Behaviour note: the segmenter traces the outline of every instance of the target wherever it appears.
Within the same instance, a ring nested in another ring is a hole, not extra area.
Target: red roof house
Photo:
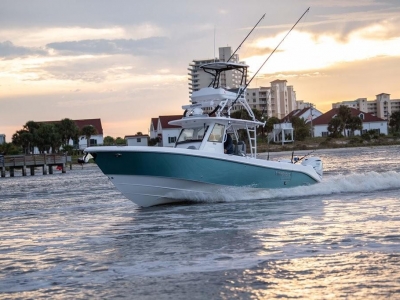
[[[387,120],[382,119],[371,114],[363,112],[354,108],[350,108],[352,116],[359,116],[363,123],[363,128],[362,132],[358,131],[355,131],[354,135],[360,135],[365,132],[371,130],[375,130],[379,133],[386,134],[388,133],[388,127]],[[318,137],[319,136],[328,136],[329,134],[327,127],[331,119],[337,116],[339,108],[334,108],[324,114],[313,120],[314,136]]]

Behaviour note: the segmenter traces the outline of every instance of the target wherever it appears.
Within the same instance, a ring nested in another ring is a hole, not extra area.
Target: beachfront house
[[[96,119],[89,119],[73,120],[79,129],[80,130],[86,126],[92,126],[96,129],[96,134],[90,136],[90,146],[103,145],[103,130],[100,117]],[[77,141],[70,140],[69,145],[73,146],[75,150],[79,150],[83,151],[87,146],[87,141],[84,135],[79,136]],[[50,123],[55,124],[61,121],[43,121],[39,122],[40,123]],[[32,154],[37,154],[40,152],[36,146]]]
[[[148,146],[149,136],[150,135],[128,135],[123,138],[126,140],[128,146]]]
[[[180,119],[182,118],[182,115],[171,115],[169,116],[159,116],[158,118],[157,129],[157,136],[160,140],[159,142],[159,146],[168,147],[172,147],[174,146],[179,134],[181,130],[181,127],[168,124],[169,121]]]
[[[149,128],[150,139],[155,139],[157,136],[157,130],[158,122],[158,118],[151,118],[150,129]]]
[[[361,119],[363,124],[363,128],[361,131],[357,130],[354,133],[355,136],[359,136],[364,133],[368,132],[369,130],[373,130],[380,134],[388,135],[388,124],[387,120],[382,119],[373,115],[370,113],[363,112],[359,110],[354,108],[350,108],[352,116],[359,116]],[[329,111],[315,119],[313,121],[314,137],[325,137],[329,136],[328,125],[331,119],[337,116],[339,110],[338,108],[334,108]],[[351,134],[350,130],[346,130],[346,136],[350,136]]]
[[[283,118],[279,124],[275,124],[272,132],[269,138],[276,143],[282,143],[282,145],[289,142],[294,142],[294,128],[290,122],[293,117],[297,117],[304,120],[306,124],[309,123],[316,118],[322,115],[323,113],[313,107],[305,107],[301,109],[296,109],[291,112]]]
[[[91,146],[102,145],[103,143],[103,130],[100,117],[96,119],[91,119],[73,120],[80,130],[84,127],[89,125],[94,127],[96,131],[96,134],[91,136],[90,138],[89,145]],[[74,146],[75,149],[84,150],[87,146],[87,141],[85,136],[79,136],[79,138],[78,143],[74,143],[71,139],[69,143],[69,144]]]
[[[315,119],[323,114],[322,112],[317,109],[313,107],[306,107],[302,109],[296,109],[291,112],[286,116],[282,119],[282,123],[283,122],[285,121],[290,122],[291,118],[295,116],[300,118],[301,119],[305,120],[305,123],[308,123]]]

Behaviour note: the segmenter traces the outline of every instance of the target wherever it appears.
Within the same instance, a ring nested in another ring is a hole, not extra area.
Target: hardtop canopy
[[[247,81],[247,71],[248,65],[242,64],[243,63],[223,62],[211,62],[213,63],[209,63],[201,65],[200,68],[204,70],[204,72],[205,72],[213,76],[213,79],[209,85],[209,87],[218,88],[220,84],[220,75],[222,72],[236,70],[242,74],[241,82],[240,85],[246,85]]]

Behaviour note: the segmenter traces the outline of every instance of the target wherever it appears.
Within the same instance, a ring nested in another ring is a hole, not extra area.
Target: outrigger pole
[[[264,14],[255,25],[252,29],[247,35],[236,49],[229,59],[226,61],[229,62],[230,60],[236,53],[241,47],[242,45],[250,35],[253,31],[258,25],[265,16],[265,14]],[[220,107],[218,104],[213,111],[207,114],[210,116],[216,112]],[[184,113],[185,116],[186,112],[186,110]],[[235,101],[236,102],[237,98]],[[215,36],[214,37],[215,39]],[[215,58],[215,55],[214,56]]]
[[[243,89],[240,89],[239,93],[235,100],[232,102],[231,107],[233,107],[236,102],[241,96],[244,91],[262,68],[269,59],[279,47],[281,44],[295,27],[309,10],[311,8],[309,7],[301,16],[288,32],[271,53],[260,67],[253,76]]]
[[[265,16],[265,14],[264,14],[252,29],[240,44],[231,56],[227,61],[228,63],[231,59],[241,47],[242,45],[249,36],[258,25]]]

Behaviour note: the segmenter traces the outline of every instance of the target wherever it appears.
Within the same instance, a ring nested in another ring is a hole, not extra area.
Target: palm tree
[[[81,135],[85,136],[85,137],[87,141],[87,147],[91,146],[90,145],[90,140],[91,136],[97,134],[97,132],[96,128],[92,125],[85,125],[81,130]]]
[[[305,140],[306,137],[310,135],[310,131],[309,127],[304,119],[296,116],[292,116],[290,120],[292,124],[294,131],[295,139],[301,141]]]
[[[120,137],[117,137],[115,140],[115,144],[118,145],[126,145],[126,140]]]
[[[395,131],[393,132],[398,132],[400,129],[400,111],[396,111],[391,114],[389,121],[389,126]]]
[[[29,142],[27,146],[27,150],[28,152],[33,151],[34,146],[36,146],[37,142],[36,132],[38,129],[40,125],[40,124],[35,122],[31,120],[25,123],[27,124],[23,125],[23,130],[30,134],[28,139],[28,135],[25,135],[25,140],[29,140]]]
[[[340,118],[343,124],[342,125],[342,130],[343,132],[347,124],[351,118],[352,116],[350,107],[344,105],[340,105],[340,106],[338,110],[337,117]],[[345,137],[345,134],[344,135]]]
[[[330,136],[336,138],[341,136],[341,132],[343,132],[345,126],[341,118],[339,117],[333,117],[328,124],[328,131],[330,132]]]
[[[66,118],[61,120],[58,126],[59,132],[61,136],[63,146],[68,145],[70,140],[75,140],[79,133],[79,129],[74,121],[68,118]]]
[[[355,131],[358,130],[360,130],[360,132],[363,128],[363,124],[361,118],[358,116],[351,116],[348,120],[346,125],[345,128],[351,131],[351,135],[353,136]]]
[[[59,147],[61,143],[60,133],[56,130],[56,126],[53,124],[41,123],[39,127],[36,132],[36,145],[42,154],[45,150],[48,154],[50,150],[51,147],[53,152],[53,153],[58,150]]]
[[[115,144],[115,140],[114,138],[110,136],[106,136],[103,141],[103,144],[106,146],[114,145]]]
[[[33,134],[32,134],[28,131],[24,129],[20,130],[17,131],[17,132],[13,134],[12,138],[12,142],[13,144],[22,148],[23,153],[27,154],[31,151],[30,150],[33,140]]]

